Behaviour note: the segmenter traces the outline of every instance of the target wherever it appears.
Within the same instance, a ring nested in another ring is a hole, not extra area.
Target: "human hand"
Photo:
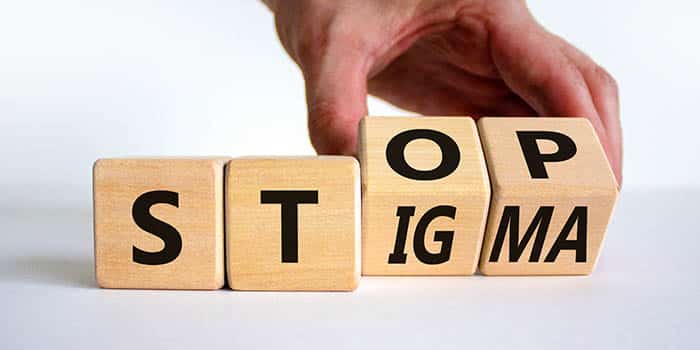
[[[588,118],[597,132],[619,183],[622,175],[622,149],[617,86],[615,80],[602,68],[575,47],[541,27],[532,16],[523,0],[263,0],[275,13],[277,31],[284,48],[300,67],[305,78],[308,109],[308,125],[312,143],[319,154],[354,154],[356,150],[357,126],[360,119],[367,114],[366,96],[370,93],[401,108],[427,115],[512,116],[578,116]]]

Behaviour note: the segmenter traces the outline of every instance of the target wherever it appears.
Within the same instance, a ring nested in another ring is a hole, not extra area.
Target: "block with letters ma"
[[[618,190],[616,180],[595,132],[588,120],[583,118],[481,118],[478,123],[492,185],[492,201],[479,269],[486,275],[585,275],[591,273],[599,256],[601,246],[616,200]]]
[[[205,158],[144,158],[100,159],[94,163],[93,173],[95,262],[97,283],[104,288],[186,289],[217,289],[223,286],[224,276],[223,169],[228,158],[222,157]]]
[[[234,290],[320,291],[351,291],[357,287],[360,275],[360,174],[357,161],[353,157],[331,156],[314,157],[251,157],[231,159],[226,170],[226,223],[227,233],[226,244],[228,282]]]
[[[363,275],[469,275],[474,273],[478,263],[490,197],[490,187],[480,141],[474,121],[467,117],[366,117],[361,122],[359,130],[359,156],[362,171],[363,205]]]

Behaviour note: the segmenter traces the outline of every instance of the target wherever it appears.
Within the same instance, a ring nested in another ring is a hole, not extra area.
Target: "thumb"
[[[303,68],[306,85],[306,94],[308,110],[308,128],[312,144],[318,154],[331,154],[352,155],[356,153],[357,134],[358,124],[361,118],[367,114],[367,70],[368,56],[355,48],[344,48],[340,49],[328,49],[317,63]]]

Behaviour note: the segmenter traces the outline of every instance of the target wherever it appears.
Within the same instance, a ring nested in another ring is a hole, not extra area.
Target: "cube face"
[[[487,275],[589,275],[594,268],[617,197],[617,184],[602,147],[590,123],[584,118],[507,118],[481,118],[478,124],[493,188],[492,202],[480,262],[480,271]]]
[[[450,117],[405,118],[367,117],[360,123],[359,151],[362,173],[363,196],[362,225],[363,275],[469,275],[474,273],[479,257],[490,197],[490,186],[480,142],[474,121],[470,118]]]
[[[102,159],[95,162],[93,174],[95,257],[97,283],[104,288],[186,289],[217,289],[223,287],[224,277],[223,168],[228,158],[221,157],[191,159],[187,158],[162,158]]]
[[[314,157],[237,158],[230,161],[226,174],[226,186],[227,268],[229,284],[235,290],[270,290],[349,291],[357,287],[360,275],[360,175],[357,161],[351,157],[320,156]]]

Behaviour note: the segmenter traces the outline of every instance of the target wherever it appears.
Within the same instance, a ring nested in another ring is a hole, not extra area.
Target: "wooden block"
[[[232,288],[238,290],[261,290],[350,291],[357,287],[360,275],[360,175],[357,162],[353,157],[324,156],[320,157],[255,157],[234,159],[229,162],[226,174],[226,237],[228,282]]]
[[[95,162],[93,171],[95,260],[97,281],[100,286],[106,288],[183,289],[217,289],[222,287],[224,281],[223,169],[227,158],[133,158],[129,159],[102,159]]]
[[[617,184],[602,147],[590,123],[585,118],[481,118],[478,123],[493,188],[493,196],[480,264],[481,272],[488,275],[578,275],[591,273],[599,256],[600,248],[617,198]]]
[[[469,117],[417,117],[407,118],[367,117],[360,123],[359,152],[362,172],[363,198],[363,275],[469,275],[475,272],[481,247],[490,196],[489,180],[475,123]]]

